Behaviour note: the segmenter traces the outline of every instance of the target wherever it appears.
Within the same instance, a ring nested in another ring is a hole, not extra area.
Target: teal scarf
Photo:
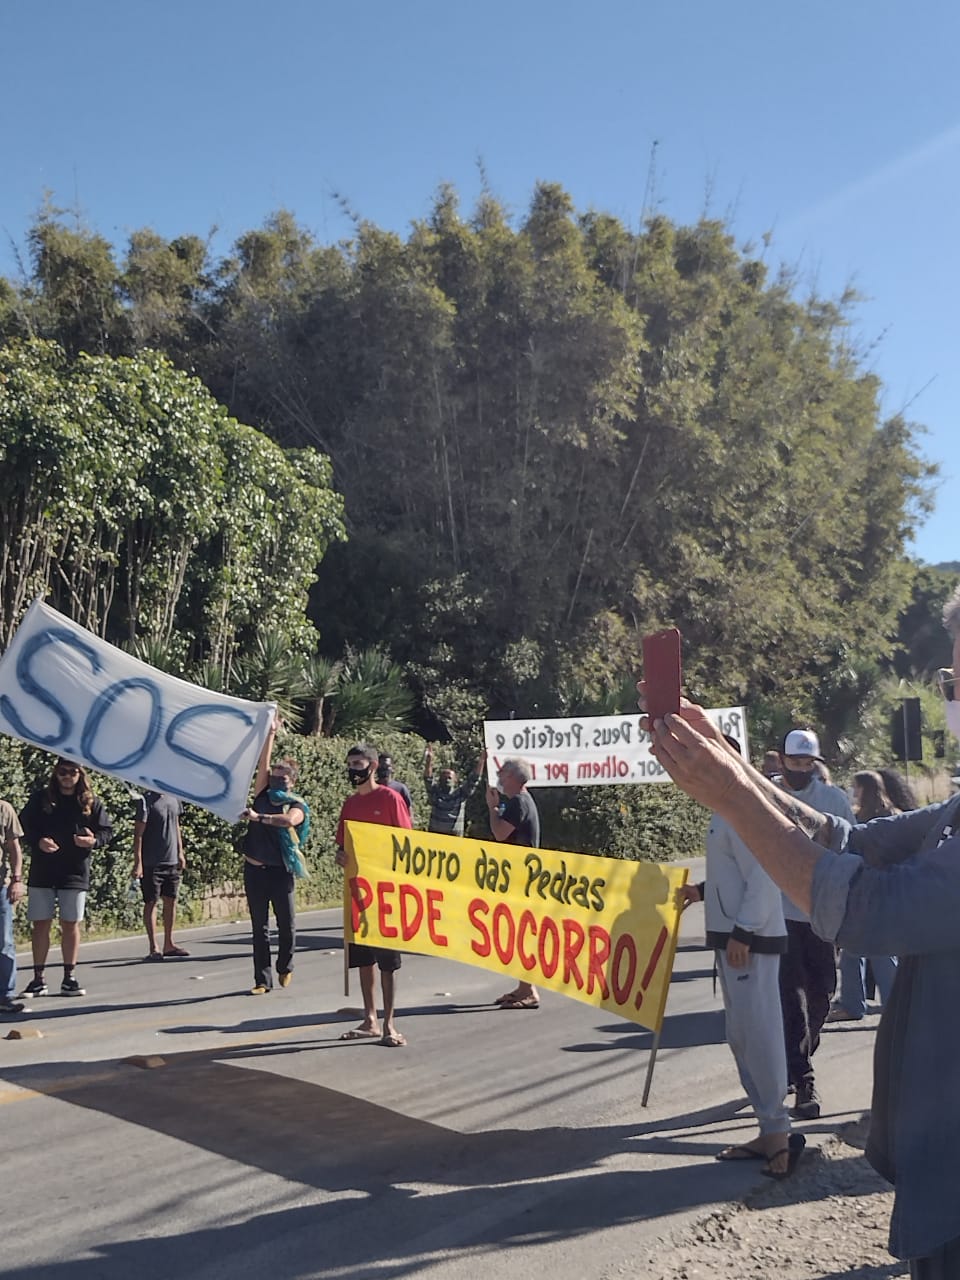
[[[281,790],[269,789],[268,794],[271,803],[275,805],[290,805],[295,804],[304,811],[304,822],[298,827],[285,827],[277,829],[285,868],[297,878],[309,878],[309,873],[301,851],[309,836],[310,826],[310,808],[303,798],[295,793]]]

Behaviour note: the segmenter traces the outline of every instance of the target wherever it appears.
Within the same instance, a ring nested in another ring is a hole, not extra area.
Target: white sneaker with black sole
[[[87,993],[75,977],[69,977],[64,979],[61,985],[60,992],[62,996],[83,996]]]

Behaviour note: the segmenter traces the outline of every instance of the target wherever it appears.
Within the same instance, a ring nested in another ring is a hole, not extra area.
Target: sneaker
[[[83,996],[87,993],[75,977],[64,978],[61,984],[60,992],[62,996]]]
[[[249,994],[252,996],[259,996],[268,993],[269,989],[268,987],[262,984],[256,984],[250,989]]]
[[[809,1120],[819,1118],[821,1112],[820,1101],[815,1085],[811,1082],[801,1082],[797,1090],[795,1104],[791,1111],[791,1115],[797,1119]]]
[[[6,998],[0,1001],[0,1014],[23,1014],[26,1010],[25,1003],[21,1000],[10,998]]]
[[[278,975],[279,985],[283,988],[287,988],[290,984],[292,980],[292,972],[286,972]]]
[[[27,985],[22,994],[24,998],[32,998],[36,996],[42,996],[48,994],[48,988],[44,978],[40,977],[34,977]]]

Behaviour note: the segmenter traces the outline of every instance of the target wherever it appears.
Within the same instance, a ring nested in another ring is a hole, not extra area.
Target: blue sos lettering
[[[165,710],[161,685],[147,676],[129,677],[112,682],[97,695],[80,725],[79,750],[71,745],[78,727],[72,714],[52,690],[38,680],[32,668],[39,654],[52,645],[63,644],[85,658],[93,675],[100,675],[105,668],[95,648],[66,628],[50,627],[27,640],[18,655],[15,670],[17,683],[23,694],[51,712],[58,723],[51,733],[32,728],[8,695],[0,695],[0,711],[20,737],[68,755],[79,754],[94,767],[108,773],[128,774],[139,768],[159,746],[159,756],[144,767],[161,774],[163,754],[187,761],[215,777],[213,790],[201,793],[174,779],[138,775],[137,780],[197,804],[214,804],[228,795],[233,778],[226,764],[201,755],[177,739],[185,726],[198,720],[221,717],[236,719],[255,732],[257,717],[241,707],[217,703],[188,706],[172,716],[161,738]],[[98,744],[107,714],[132,693],[149,700],[149,712],[143,716],[143,736],[139,744],[114,760],[107,757]]]

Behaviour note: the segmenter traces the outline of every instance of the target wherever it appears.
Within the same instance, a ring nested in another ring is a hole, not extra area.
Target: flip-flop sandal
[[[496,1005],[503,1005],[508,1004],[519,998],[515,993],[511,992],[500,996],[492,1002]]]
[[[159,951],[152,951],[144,957],[144,960],[148,962],[155,962],[164,960],[163,954]]]
[[[405,1047],[407,1042],[404,1036],[400,1033],[384,1035],[380,1040],[380,1044],[385,1047]]]
[[[725,1162],[743,1162],[753,1160],[769,1161],[767,1154],[748,1145],[734,1145],[723,1149],[715,1154],[715,1160]]]
[[[187,951],[179,947],[174,947],[169,950],[164,951],[161,956],[164,958],[188,958],[190,953]]]
[[[352,1041],[370,1039],[379,1039],[381,1034],[379,1031],[366,1030],[361,1028],[355,1028],[347,1031],[341,1034],[339,1039],[343,1041]]]
[[[800,1133],[792,1133],[789,1139],[788,1146],[772,1154],[767,1166],[759,1172],[765,1176],[778,1181],[788,1179],[794,1172],[798,1161],[806,1145],[806,1140],[804,1135]],[[788,1157],[787,1168],[781,1171],[774,1171],[770,1166],[773,1160],[784,1154]]]
[[[504,1010],[534,1010],[539,1009],[540,1003],[538,997],[526,996],[502,1003],[500,1007]]]

